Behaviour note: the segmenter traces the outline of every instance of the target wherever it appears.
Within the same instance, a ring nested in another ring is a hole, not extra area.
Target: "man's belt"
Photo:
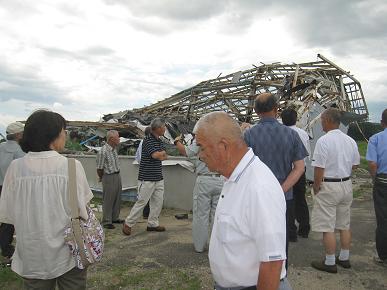
[[[198,176],[206,176],[215,177],[219,177],[222,175],[218,174],[214,174],[208,173],[204,174],[198,173]]]
[[[350,180],[350,177],[347,177],[343,178],[324,178],[323,181],[326,182],[341,182],[345,181]]]
[[[119,171],[111,173],[107,174],[110,175],[119,174],[121,172]]]
[[[378,173],[380,174],[376,174],[376,176],[375,180],[376,180],[381,183],[386,184],[387,184],[387,174],[383,173]]]

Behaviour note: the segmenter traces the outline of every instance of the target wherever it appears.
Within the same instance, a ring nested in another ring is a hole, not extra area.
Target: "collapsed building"
[[[255,96],[260,93],[269,92],[275,94],[279,103],[279,111],[291,106],[298,111],[298,125],[309,133],[312,152],[318,138],[323,134],[320,120],[320,116],[324,109],[330,107],[335,107],[342,111],[343,119],[340,129],[346,132],[350,123],[368,120],[368,111],[360,83],[354,76],[323,56],[318,54],[318,59],[312,62],[285,64],[280,63],[262,64],[246,70],[236,72],[201,82],[193,87],[186,89],[154,104],[141,108],[104,115],[99,122],[86,122],[70,121],[68,125],[69,130],[76,133],[76,140],[92,151],[98,151],[106,135],[107,130],[114,129],[119,131],[121,139],[120,154],[134,155],[137,147],[144,134],[145,127],[156,117],[165,118],[167,130],[164,141],[170,144],[177,135],[184,134],[186,142],[190,139],[190,135],[197,120],[205,114],[214,111],[224,111],[232,116],[239,122],[256,123],[259,118],[254,111]],[[181,157],[172,156],[169,160],[163,162],[166,184],[165,206],[188,210],[192,209],[192,190],[195,179],[192,164]],[[138,165],[133,156],[119,156],[123,178],[123,199],[135,200],[137,193],[137,177]],[[95,172],[95,156],[87,156],[75,155],[83,164],[90,185],[94,192],[101,192],[101,184],[97,179]],[[310,165],[310,160],[306,160],[306,176],[308,180],[313,180],[313,172]],[[174,148],[172,144],[166,150]]]
[[[184,90],[154,104],[141,108],[104,115],[100,122],[92,123],[70,122],[70,126],[77,127],[86,132],[85,138],[95,136],[94,140],[103,137],[107,129],[117,129],[120,133],[124,147],[135,147],[143,136],[143,131],[154,117],[163,117],[166,121],[167,128],[166,143],[171,142],[178,134],[190,134],[196,122],[202,115],[214,111],[225,111],[240,122],[254,123],[259,120],[254,111],[254,104],[255,96],[260,93],[269,92],[276,95],[279,103],[279,111],[290,106],[296,109],[298,113],[298,126],[306,130],[311,138],[312,148],[314,147],[314,143],[322,133],[319,118],[323,110],[328,107],[335,107],[342,111],[343,115],[342,129],[345,131],[350,122],[364,121],[368,119],[368,111],[360,82],[354,76],[320,54],[318,54],[316,61],[311,62],[284,64],[279,62],[268,64],[262,63],[249,69],[240,71],[201,82],[193,87]]]

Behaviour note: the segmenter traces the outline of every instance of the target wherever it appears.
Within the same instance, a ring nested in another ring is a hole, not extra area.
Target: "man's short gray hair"
[[[150,126],[152,130],[155,130],[161,127],[165,126],[165,121],[160,118],[156,118],[152,120]]]
[[[107,140],[108,140],[113,137],[120,134],[118,132],[117,130],[109,130],[107,133]]]
[[[327,108],[323,113],[326,118],[330,121],[335,124],[340,125],[341,119],[341,113],[338,109],[334,108]]]
[[[208,134],[205,134],[214,141],[217,141],[223,138],[231,139],[238,142],[244,140],[242,131],[237,121],[230,116],[226,112],[220,111],[209,113],[201,117],[194,127],[193,133],[195,134],[199,131],[203,130]]]

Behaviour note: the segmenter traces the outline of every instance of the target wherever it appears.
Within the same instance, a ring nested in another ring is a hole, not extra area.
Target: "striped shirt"
[[[150,135],[144,138],[142,146],[141,159],[138,180],[143,181],[158,181],[163,180],[162,169],[162,161],[152,158],[152,154],[156,152],[162,151],[166,150],[161,140],[157,138],[152,134]]]
[[[102,149],[98,152],[96,161],[97,163],[97,169],[102,169],[104,170],[104,174],[111,174],[119,172],[120,170],[117,151],[113,148],[107,143],[101,148]]]

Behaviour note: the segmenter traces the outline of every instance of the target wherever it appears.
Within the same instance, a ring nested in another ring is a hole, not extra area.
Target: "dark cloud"
[[[63,96],[64,94],[61,89],[43,79],[39,78],[38,73],[38,69],[27,67],[22,70],[13,69],[9,66],[0,63],[0,103],[11,99],[15,99],[46,104],[51,104],[56,101],[63,101]]]
[[[336,55],[345,55],[353,53],[371,54],[374,58],[387,58],[387,0],[356,0],[346,1],[328,0],[322,1],[318,0],[303,0],[290,2],[286,0],[274,1],[252,0],[215,0],[211,1],[203,0],[192,1],[168,0],[139,0],[135,1],[113,0],[105,0],[105,3],[123,5],[128,9],[134,18],[130,22],[135,28],[153,34],[164,34],[192,27],[192,23],[200,23],[214,17],[221,17],[220,32],[226,34],[242,33],[250,27],[254,20],[275,18],[281,16],[285,18],[288,24],[286,28],[295,39],[309,47],[329,47]],[[257,28],[268,30],[270,26]],[[256,37],[259,37],[259,30]]]

